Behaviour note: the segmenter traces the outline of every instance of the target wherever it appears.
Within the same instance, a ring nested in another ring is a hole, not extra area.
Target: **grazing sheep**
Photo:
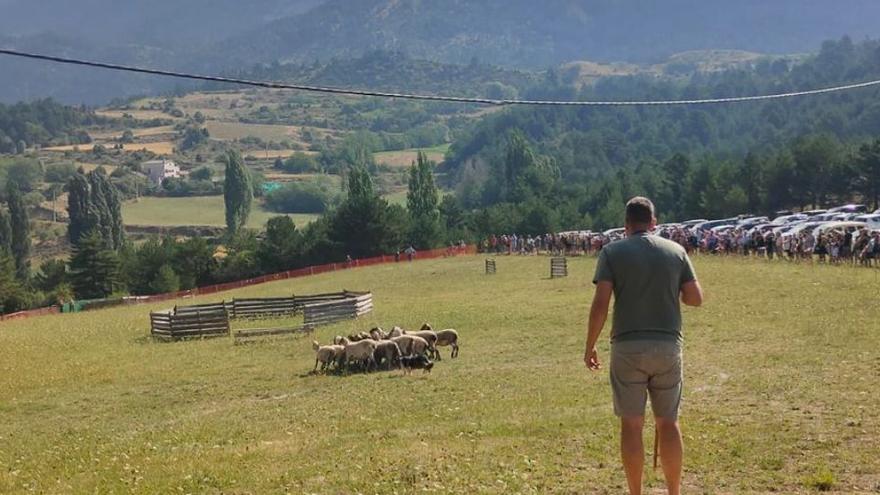
[[[364,332],[360,332],[355,334],[349,335],[348,340],[351,342],[356,342],[369,339],[372,339],[372,336],[368,333]]]
[[[428,323],[424,323],[420,329],[420,330],[424,331],[425,330],[429,330],[433,331],[433,326]]]
[[[377,366],[384,366],[385,369],[389,369],[400,366],[400,361],[401,353],[398,344],[389,340],[384,340],[377,343],[373,356]]]
[[[389,334],[388,332],[388,338],[393,338],[398,337],[405,334],[405,331],[401,328],[397,326],[395,326],[395,328],[394,326]]]
[[[421,337],[413,335],[402,335],[397,337],[392,338],[391,341],[397,343],[402,354],[406,356],[417,355],[424,355],[428,353],[430,348],[428,343]]]
[[[401,358],[401,365],[404,370],[404,374],[408,374],[411,373],[412,369],[423,369],[423,373],[430,373],[434,364],[426,355],[420,355],[416,356],[406,356]]]
[[[337,361],[337,366],[340,368],[350,369],[352,363],[357,363],[365,366],[365,370],[369,371],[375,367],[376,363],[373,355],[377,345],[377,343],[371,339],[354,342],[345,345],[340,357]]]
[[[437,332],[437,338],[436,347],[445,346],[451,346],[452,350],[451,354],[451,358],[455,358],[459,355],[458,332],[454,329],[445,329]],[[440,354],[438,350],[436,355],[438,360],[440,360]]]
[[[411,335],[420,337],[424,339],[428,344],[428,350],[431,358],[436,359],[439,354],[436,348],[436,344],[438,337],[436,333],[431,330],[423,330],[416,332],[405,332],[405,335]]]
[[[340,345],[334,345],[320,346],[317,341],[313,341],[312,346],[316,353],[316,359],[315,368],[313,369],[313,373],[317,372],[319,362],[321,365],[321,372],[325,371],[334,362],[338,359],[338,355],[343,351],[344,347]]]

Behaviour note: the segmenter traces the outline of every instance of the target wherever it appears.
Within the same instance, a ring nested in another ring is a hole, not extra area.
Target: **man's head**
[[[627,235],[631,235],[636,232],[652,230],[656,225],[655,209],[653,203],[648,199],[644,197],[635,197],[627,202],[625,216],[625,228]]]

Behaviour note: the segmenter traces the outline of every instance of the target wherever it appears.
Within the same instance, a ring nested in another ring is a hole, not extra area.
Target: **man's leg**
[[[655,417],[658,434],[660,459],[666,482],[669,495],[678,495],[680,492],[683,452],[683,443],[679,425],[678,419]]]
[[[644,452],[642,434],[644,422],[644,416],[621,417],[621,455],[629,489],[630,495],[641,495],[642,476],[644,461]]]

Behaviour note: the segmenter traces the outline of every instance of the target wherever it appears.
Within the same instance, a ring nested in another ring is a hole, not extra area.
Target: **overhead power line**
[[[57,63],[152,75],[257,87],[342,95],[430,101],[466,103],[501,106],[526,105],[535,106],[660,106],[721,104],[780,99],[825,94],[852,90],[880,85],[880,80],[809,90],[765,95],[683,100],[617,101],[566,101],[544,100],[513,100],[384,92],[379,91],[330,87],[251,80],[227,77],[203,75],[70,58],[0,48],[0,55],[4,55],[52,62]]]

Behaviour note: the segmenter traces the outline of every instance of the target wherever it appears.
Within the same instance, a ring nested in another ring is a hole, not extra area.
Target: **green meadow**
[[[438,328],[456,327],[461,335],[461,357],[449,360],[447,347],[432,373],[404,376],[398,371],[345,376],[313,374],[312,337],[282,338],[237,346],[228,338],[161,344],[149,339],[148,311],[170,307],[174,302],[0,323],[0,493],[607,493],[623,493],[625,484],[617,455],[617,425],[612,412],[607,372],[588,374],[582,362],[585,321],[590,299],[593,258],[570,259],[568,279],[549,280],[549,260],[544,257],[498,257],[498,275],[484,275],[482,257],[462,257],[364,268],[264,285],[176,304],[246,297],[370,289],[375,295],[376,310],[363,319],[318,329],[313,337],[321,342],[375,325],[414,328],[426,321]],[[879,271],[700,257],[694,261],[708,297],[703,308],[685,310],[685,393],[682,420],[686,444],[685,493],[747,493],[874,492],[880,488],[880,396],[876,391],[880,354]],[[649,493],[661,493],[660,472],[647,474]],[[607,365],[607,332],[599,353]],[[648,446],[654,432],[645,431]]]

